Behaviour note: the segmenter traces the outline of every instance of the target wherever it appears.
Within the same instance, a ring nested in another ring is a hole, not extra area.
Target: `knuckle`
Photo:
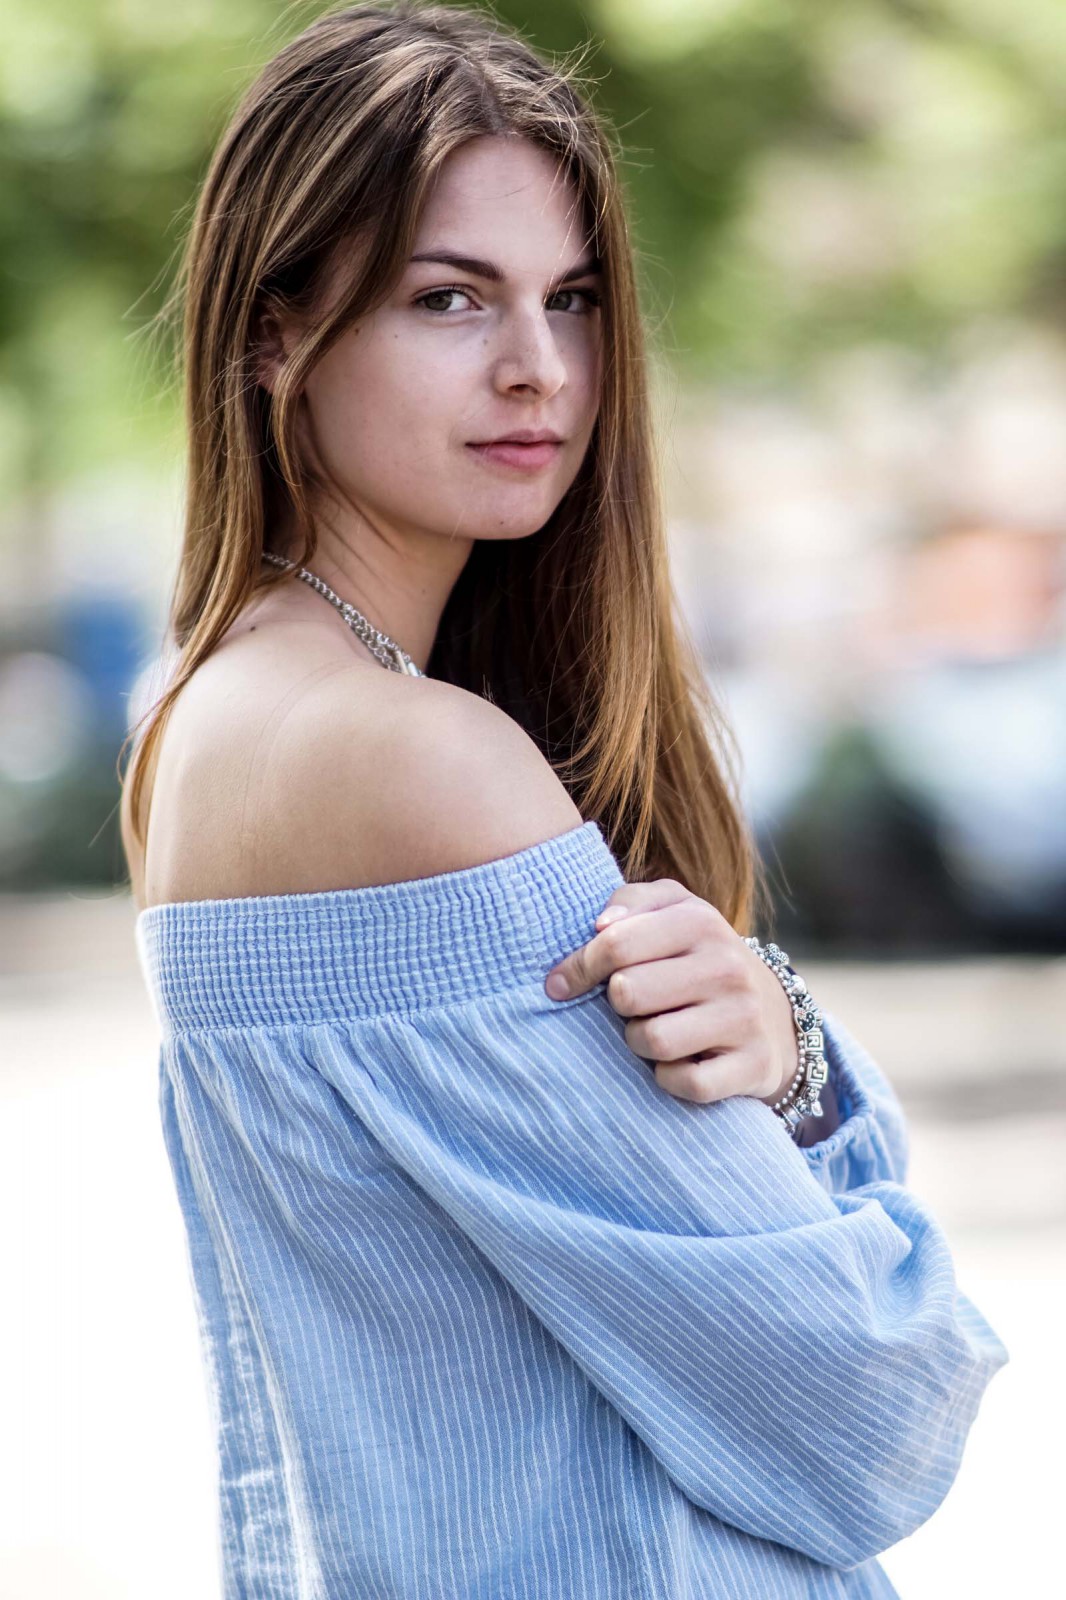
[[[607,994],[611,1003],[616,1009],[625,1010],[631,999],[632,990],[630,982],[624,973],[616,972],[611,974],[607,981]]]
[[[566,969],[566,975],[572,995],[587,989],[591,984],[592,980],[588,963],[582,952],[576,952],[569,959],[569,963]]]
[[[717,1098],[714,1071],[711,1063],[704,1061],[694,1065],[691,1076],[692,1090],[692,1098],[701,1103],[709,1103]]]
[[[656,1068],[656,1078],[664,1088],[676,1098],[699,1104],[707,1104],[715,1099],[714,1085],[704,1063],[689,1063],[685,1067],[674,1069],[668,1074],[661,1073],[659,1067]]]
[[[726,926],[725,921],[715,907],[705,900],[693,896],[691,901],[686,904],[685,912],[692,930],[692,938],[696,941],[710,942],[720,939]]]
[[[605,957],[612,966],[617,965],[621,957],[622,931],[625,919],[621,922],[610,924],[598,934],[601,949]]]
[[[725,962],[721,970],[720,981],[724,989],[745,1001],[754,1000],[756,994],[755,981],[755,974],[740,957]]]
[[[644,1037],[649,1055],[658,1060],[667,1061],[671,1060],[670,1029],[668,1021],[659,1014],[650,1018],[644,1025]]]

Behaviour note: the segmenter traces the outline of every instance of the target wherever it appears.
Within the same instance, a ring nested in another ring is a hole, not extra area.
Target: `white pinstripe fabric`
[[[593,935],[595,916],[623,877],[598,825],[590,821],[556,838],[476,868],[376,888],[161,904],[137,917],[137,946],[161,1027],[160,1110],[187,1236],[219,1451],[220,1560],[225,1600],[673,1600],[895,1595],[875,1556],[926,1521],[950,1489],[983,1391],[1009,1352],[958,1286],[944,1232],[906,1184],[907,1136],[897,1097],[869,1055],[830,1014],[825,1027],[841,1126],[802,1150],[768,1108],[747,1096],[699,1107],[668,1097],[624,1041],[624,1025],[603,990],[555,1003],[542,990],[547,968]]]

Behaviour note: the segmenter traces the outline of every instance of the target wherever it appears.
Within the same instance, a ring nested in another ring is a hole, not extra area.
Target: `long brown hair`
[[[393,292],[411,253],[423,200],[448,153],[478,135],[520,135],[548,151],[577,190],[603,270],[601,401],[583,467],[546,525],[523,540],[476,542],[443,612],[427,673],[492,699],[519,722],[542,749],[583,815],[599,822],[629,882],[670,875],[713,903],[739,932],[746,932],[766,881],[738,801],[736,741],[711,693],[670,582],[662,491],[650,416],[644,329],[613,133],[594,111],[578,59],[549,63],[491,12],[401,0],[327,11],[270,59],[241,100],[210,162],[163,321],[180,316],[188,458],[184,537],[168,621],[176,662],[165,690],[130,732],[122,751],[149,717],[132,759],[131,826],[143,848],[142,795],[151,757],[176,697],[252,596],[289,576],[260,558],[285,524],[298,534],[285,553],[313,568],[316,542],[307,493],[314,476],[299,454],[297,427],[300,389],[316,361],[339,335]],[[313,316],[309,331],[290,356],[271,395],[257,380],[256,331],[264,309]],[[339,254],[356,237],[365,241],[345,294],[327,315],[320,308],[321,290]]]

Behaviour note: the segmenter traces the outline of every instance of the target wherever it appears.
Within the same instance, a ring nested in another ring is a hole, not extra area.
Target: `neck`
[[[344,600],[357,608],[376,627],[399,645],[425,673],[445,604],[469,556],[474,540],[458,536],[449,538],[412,529],[398,530],[376,525],[363,516],[349,511],[343,519],[334,514],[330,522],[316,521],[317,546],[306,565]],[[289,546],[282,545],[279,552],[289,559],[298,559]]]

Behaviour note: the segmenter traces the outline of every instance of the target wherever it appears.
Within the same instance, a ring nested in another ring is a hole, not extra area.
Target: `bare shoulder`
[[[500,708],[473,693],[443,682],[354,668],[323,680],[301,699],[300,716],[287,718],[274,741],[256,822],[258,852],[274,861],[277,880],[302,889],[358,887],[433,875],[495,860],[574,828],[583,820],[567,791],[526,731]]]
[[[124,785],[119,821],[137,910],[162,902],[237,897],[299,889],[301,883],[285,881],[291,863],[273,849],[269,830],[260,838],[260,817],[269,825],[269,779],[276,766],[276,744],[284,748],[289,730],[315,711],[320,688],[333,677],[371,677],[375,668],[353,666],[350,652],[336,649],[336,639],[313,630],[273,627],[256,637],[252,627],[201,663],[180,691],[155,742],[144,778],[144,799],[149,805],[146,845],[132,836],[130,782]]]
[[[490,701],[439,680],[394,674],[361,657],[344,631],[328,628],[276,600],[250,617],[199,667],[179,694],[158,742],[151,777],[147,845],[143,853],[132,838],[124,794],[123,833],[136,905],[352,888],[433,875],[494,860],[568,830],[583,820],[567,792],[524,729]]]

